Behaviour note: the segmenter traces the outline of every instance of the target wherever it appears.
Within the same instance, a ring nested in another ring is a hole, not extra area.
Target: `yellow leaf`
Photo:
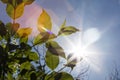
[[[25,37],[30,35],[32,31],[32,29],[30,28],[22,28],[18,29],[17,33],[19,36],[20,37]]]
[[[24,11],[24,3],[19,4],[18,6],[14,7],[10,4],[7,4],[6,11],[8,15],[9,16],[13,19],[17,19],[17,18],[21,17]]]
[[[38,19],[38,30],[41,32],[46,32],[51,30],[52,26],[51,19],[47,12],[43,9],[41,14]]]

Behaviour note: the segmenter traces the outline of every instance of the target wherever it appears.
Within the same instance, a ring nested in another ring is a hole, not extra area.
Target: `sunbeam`
[[[83,35],[84,36],[79,35],[79,38],[77,40],[73,41],[72,41],[65,37],[66,41],[67,40],[69,44],[68,48],[69,46],[69,49],[65,51],[68,53],[73,53],[73,58],[77,58],[78,60],[78,61],[82,58],[86,63],[86,64],[91,66],[95,71],[100,71],[99,64],[101,64],[101,61],[99,57],[100,53],[100,51],[98,51],[98,50],[94,44],[96,42],[100,39],[101,35],[99,31],[95,28],[91,28],[87,30],[86,30]]]

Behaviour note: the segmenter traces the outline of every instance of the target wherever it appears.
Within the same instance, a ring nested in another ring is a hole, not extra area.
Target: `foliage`
[[[79,31],[79,30],[72,26],[66,26],[66,19],[64,22],[61,26],[59,31],[57,35],[52,32],[51,31],[52,27],[52,23],[51,18],[47,12],[43,9],[42,8],[42,12],[39,17],[37,27],[38,25],[38,30],[40,33],[36,36],[34,38],[31,44],[31,38],[30,40],[29,36],[32,32],[32,28],[29,27],[25,28],[21,28],[20,24],[18,23],[16,23],[16,19],[18,19],[23,15],[24,11],[24,7],[31,4],[35,1],[33,0],[2,0],[0,1],[7,5],[6,8],[6,12],[8,15],[13,21],[12,23],[10,22],[6,24],[4,24],[1,20],[0,23],[0,80],[67,80],[73,80],[73,76],[66,72],[61,71],[66,67],[70,67],[73,69],[77,62],[76,61],[76,60],[69,61],[70,55],[69,55],[67,59],[64,50],[54,39],[55,39],[61,35],[71,35],[71,34],[76,32]],[[58,69],[55,73],[55,70],[58,66],[61,58],[64,58],[67,62],[59,71]],[[41,50],[45,53],[42,54],[36,47],[41,47],[41,46],[45,47],[45,50]]]

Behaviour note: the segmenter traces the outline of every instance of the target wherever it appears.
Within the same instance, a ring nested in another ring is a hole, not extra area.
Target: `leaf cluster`
[[[1,21],[0,22],[0,79],[3,80],[64,80],[68,79],[69,80],[73,80],[73,76],[66,72],[62,72],[62,68],[63,69],[67,67],[69,67],[72,69],[74,68],[77,62],[76,59],[71,61],[70,60],[71,56],[70,55],[66,56],[64,50],[59,44],[58,42],[53,39],[55,39],[60,36],[65,36],[70,35],[80,30],[78,30],[78,29],[73,26],[66,26],[66,19],[63,23],[60,27],[60,28],[57,34],[55,34],[51,31],[52,27],[52,22],[51,18],[47,12],[43,9],[42,8],[42,12],[38,18],[37,25],[37,26],[39,33],[37,36],[36,35],[32,41],[31,42],[31,38],[29,38],[29,37],[32,32],[32,28],[28,27],[21,28],[21,25],[15,21],[23,15],[24,11],[24,7],[33,3],[35,1],[33,0],[2,0],[0,1],[7,5],[6,8],[6,12],[8,15],[13,21],[5,24]],[[61,69],[57,71],[55,71],[60,63],[60,59],[63,58],[68,62],[62,66],[64,66],[65,67],[61,67]],[[42,54],[40,50],[39,50],[41,46],[45,46],[45,50],[41,50],[45,53]],[[47,66],[47,70],[46,68]]]

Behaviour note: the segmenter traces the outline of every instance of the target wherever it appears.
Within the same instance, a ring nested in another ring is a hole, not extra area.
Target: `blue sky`
[[[83,38],[80,36],[82,32],[84,37],[84,34],[86,34],[86,31],[89,30],[93,29],[97,30],[100,35],[100,38],[90,45],[89,47],[95,47],[99,51],[98,54],[92,55],[88,55],[95,59],[92,59],[93,62],[89,61],[91,62],[88,64],[93,64],[99,67],[100,71],[96,71],[95,69],[90,67],[90,70],[88,74],[89,76],[89,80],[105,80],[105,77],[108,77],[109,73],[112,71],[115,66],[114,64],[116,64],[119,66],[120,66],[119,62],[120,58],[120,19],[120,0],[35,0],[37,1],[33,3],[32,6],[37,5],[37,6],[45,8],[47,11],[51,16],[53,20],[53,26],[56,30],[58,28],[55,28],[60,26],[60,24],[64,21],[65,17],[67,21],[67,25],[71,25],[75,26],[80,29],[81,29],[81,32],[68,37],[67,39],[68,39],[74,44],[76,43],[74,42],[79,42],[79,41],[78,37]],[[0,20],[4,21],[2,22],[6,22],[10,21],[10,18],[6,18],[7,14],[5,14],[5,6],[0,1]],[[59,41],[64,48],[66,48],[69,43],[66,39],[64,39]],[[78,65],[75,71],[78,70],[80,65]],[[88,40],[94,36],[90,35],[92,37],[87,38]],[[66,46],[63,46],[63,43],[66,43]],[[29,6],[25,8],[27,9],[31,6]],[[55,31],[53,28],[53,32]],[[35,11],[34,13],[31,14],[35,14]],[[99,60],[97,59],[98,57],[99,59]],[[37,9],[39,8],[34,8]],[[27,23],[26,25],[28,25]],[[89,58],[88,60],[90,60]],[[31,10],[32,12],[32,9]],[[95,63],[97,64],[94,64]],[[77,72],[76,73],[77,75]]]

